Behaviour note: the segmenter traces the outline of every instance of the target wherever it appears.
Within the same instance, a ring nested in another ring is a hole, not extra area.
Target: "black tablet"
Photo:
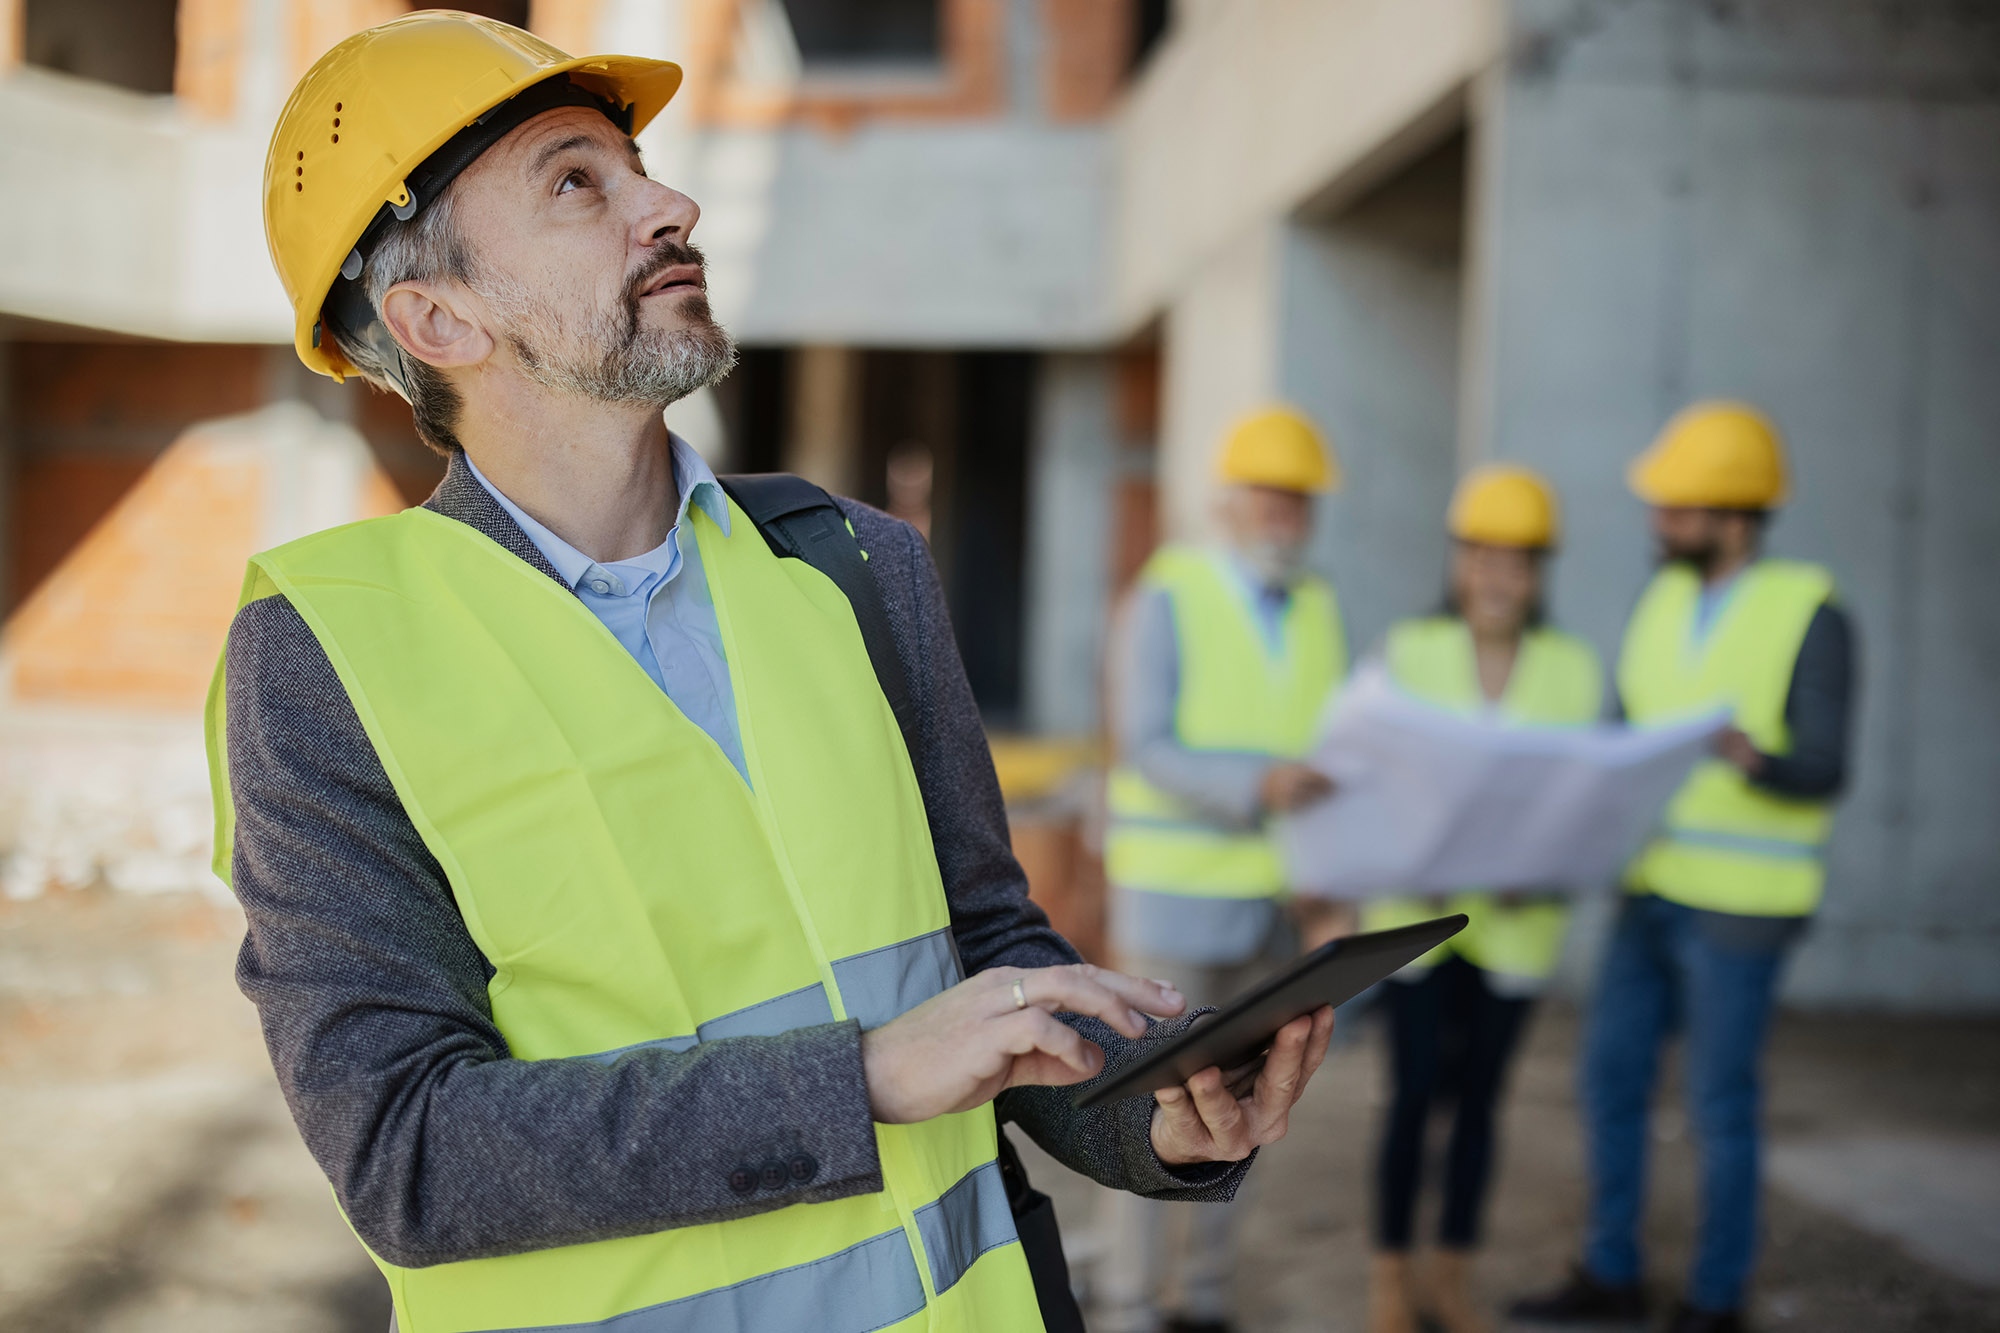
[[[1453,915],[1408,926],[1338,938],[1306,955],[1282,973],[1261,984],[1190,1027],[1186,1032],[1074,1097],[1076,1107],[1088,1107],[1177,1085],[1212,1065],[1231,1072],[1260,1061],[1278,1030],[1294,1019],[1325,1006],[1342,1004],[1459,932],[1469,921],[1464,914]]]

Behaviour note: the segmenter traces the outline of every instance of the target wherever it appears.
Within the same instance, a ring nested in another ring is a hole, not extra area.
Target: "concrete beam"
[[[1188,6],[1179,30],[1156,52],[1117,120],[1112,236],[1112,321],[1126,331],[1156,314],[1191,277],[1263,220],[1284,215],[1345,184],[1350,194],[1400,164],[1385,146],[1413,155],[1429,145],[1407,137],[1412,126],[1442,128],[1438,109],[1454,105],[1472,80],[1500,51],[1501,25],[1497,0],[1233,0],[1227,5]]]

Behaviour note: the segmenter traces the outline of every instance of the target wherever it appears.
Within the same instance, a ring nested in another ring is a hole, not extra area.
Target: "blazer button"
[[[817,1160],[809,1153],[801,1151],[790,1157],[787,1165],[791,1182],[795,1184],[803,1184],[809,1182],[816,1177],[819,1167]]]
[[[759,1180],[758,1170],[746,1164],[739,1164],[729,1172],[727,1179],[729,1187],[732,1191],[740,1195],[746,1195],[753,1192],[758,1188]]]
[[[759,1169],[760,1183],[763,1188],[768,1190],[780,1188],[786,1184],[789,1173],[784,1162],[773,1157],[764,1161]]]

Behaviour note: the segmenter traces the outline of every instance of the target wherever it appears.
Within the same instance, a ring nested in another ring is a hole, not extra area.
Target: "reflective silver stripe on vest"
[[[620,1057],[635,1051],[658,1048],[679,1052],[691,1049],[700,1042],[693,1034],[645,1041],[601,1052],[584,1055],[577,1058],[605,1064],[613,1063]]]
[[[697,1031],[699,1038],[704,1041],[740,1036],[767,1036],[834,1021],[832,1009],[823,985],[816,983],[726,1014],[699,1025]]]
[[[998,1163],[990,1162],[971,1171],[935,1202],[916,1209],[914,1216],[927,1254],[934,1290],[941,1295],[956,1283],[984,1252],[1018,1239]]]
[[[926,1297],[907,1237],[899,1228],[871,1238],[838,1253],[722,1287],[610,1317],[600,1321],[488,1331],[492,1333],[710,1333],[811,1328],[822,1333],[871,1333],[923,1311]]]
[[[835,961],[832,968],[850,1017],[858,1019],[864,1029],[878,1027],[964,979],[950,930],[941,930]],[[701,1023],[696,1034],[657,1038],[579,1057],[607,1064],[632,1051],[657,1048],[683,1052],[704,1041],[740,1036],[768,1036],[834,1021],[831,1006],[823,984],[815,983]]]
[[[1801,860],[1818,859],[1822,846],[1816,842],[1798,842],[1785,839],[1670,827],[1664,834],[1666,840],[1688,844],[1692,846],[1774,859]]]
[[[963,980],[961,967],[949,928],[835,961],[831,967],[849,1017],[858,1019],[863,1029],[877,1028]]]

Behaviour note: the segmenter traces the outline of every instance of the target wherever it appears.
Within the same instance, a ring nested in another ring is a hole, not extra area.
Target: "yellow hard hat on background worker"
[[[1716,400],[1695,403],[1678,413],[1628,471],[1628,485],[1639,498],[1654,506],[1748,510],[1770,509],[1782,503],[1788,496],[1788,475],[1781,436],[1772,420],[1744,403]]]
[[[355,372],[322,327],[323,310],[356,336],[376,318],[357,282],[373,242],[391,218],[406,220],[437,199],[466,166],[528,118],[561,105],[595,106],[628,133],[637,133],[668,103],[681,82],[681,69],[671,62],[624,56],[573,57],[508,24],[459,12],[418,12],[348,37],[321,57],[296,87],[274,129],[264,174],[264,221],[272,260],[294,311],[295,349],[309,369],[338,379]]]
[[[1540,474],[1524,466],[1509,464],[1489,464],[1470,471],[1456,487],[1446,521],[1450,535],[1462,542],[1542,551],[1555,545],[1560,535],[1559,506],[1552,487]]]
[[[1228,432],[1216,460],[1216,477],[1226,484],[1268,487],[1302,493],[1330,492],[1339,488],[1342,476],[1329,443],[1308,418],[1294,408],[1272,405],[1240,419]]]

